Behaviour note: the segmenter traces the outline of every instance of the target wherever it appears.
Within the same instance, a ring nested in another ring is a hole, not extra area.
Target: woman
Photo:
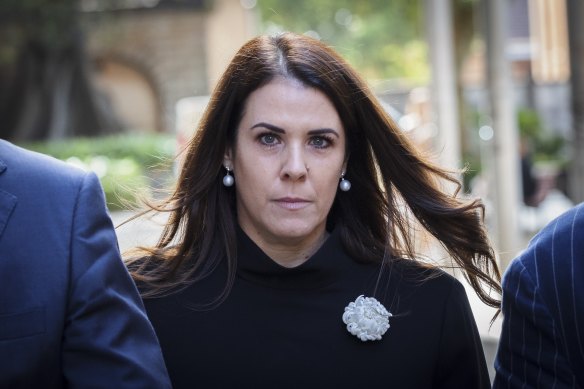
[[[499,302],[484,289],[500,291],[498,269],[481,220],[482,205],[477,201],[467,202],[439,190],[439,180],[453,180],[448,174],[423,159],[389,118],[358,75],[331,49],[311,38],[288,33],[274,37],[257,37],[241,47],[217,85],[197,132],[189,146],[175,192],[158,210],[171,213],[158,244],[137,254],[128,264],[141,290],[149,317],[157,332],[174,388],[210,387],[305,388],[321,387],[472,388],[490,386],[480,341],[464,288],[453,277],[417,260],[412,237],[413,217],[447,249],[484,302],[498,308]]]

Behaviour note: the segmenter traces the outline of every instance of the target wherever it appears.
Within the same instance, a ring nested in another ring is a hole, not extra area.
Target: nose
[[[281,173],[281,178],[285,180],[294,180],[292,181],[300,180],[306,178],[307,172],[308,172],[305,157],[301,146],[293,146],[292,147],[288,147],[285,153],[283,153],[283,157]]]

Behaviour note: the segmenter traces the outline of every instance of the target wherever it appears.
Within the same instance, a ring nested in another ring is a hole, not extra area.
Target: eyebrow
[[[281,128],[271,124],[263,122],[260,122],[250,127],[250,130],[262,127],[268,129],[277,133],[284,134],[285,130]],[[336,136],[336,137],[340,137],[337,131],[333,129],[329,128],[321,128],[308,131],[309,135],[332,134]]]

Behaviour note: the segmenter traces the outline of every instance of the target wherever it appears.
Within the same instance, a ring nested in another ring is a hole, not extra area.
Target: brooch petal
[[[371,297],[365,297],[361,294],[355,301],[350,303],[345,309],[342,318],[343,322],[347,325],[347,330],[352,334],[356,336],[362,341],[375,340],[380,340],[390,326],[389,323],[389,317],[393,315],[377,300]]]

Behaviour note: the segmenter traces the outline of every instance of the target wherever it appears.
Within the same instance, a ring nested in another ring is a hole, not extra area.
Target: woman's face
[[[239,124],[234,150],[226,151],[225,166],[232,168],[235,181],[236,200],[239,225],[258,245],[294,245],[311,244],[325,235],[326,218],[336,195],[340,176],[345,167],[345,132],[338,114],[330,100],[319,90],[305,86],[294,80],[277,78],[253,92],[247,99],[242,119]]]

